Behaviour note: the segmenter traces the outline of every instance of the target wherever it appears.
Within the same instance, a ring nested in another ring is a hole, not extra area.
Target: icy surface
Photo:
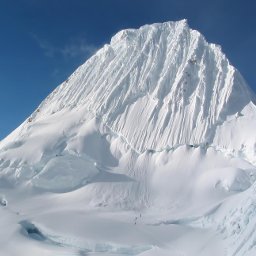
[[[254,103],[255,97],[240,74],[230,63],[217,45],[209,44],[199,32],[189,28],[186,20],[170,22],[146,25],[138,29],[128,29],[119,32],[101,49],[49,95],[22,125],[0,143],[0,237],[1,253],[6,256],[18,256],[22,250],[26,255],[52,256],[57,255],[87,255],[194,256],[239,255],[250,256],[256,253],[255,213],[256,145],[256,109]]]

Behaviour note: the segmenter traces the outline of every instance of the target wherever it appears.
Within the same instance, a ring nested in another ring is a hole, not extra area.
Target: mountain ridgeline
[[[27,238],[37,236],[55,245],[68,245],[74,250],[80,248],[76,242],[89,246],[84,252],[102,252],[111,253],[120,248],[120,255],[170,255],[162,240],[167,242],[180,253],[172,255],[247,256],[256,254],[254,228],[256,221],[255,209],[256,151],[256,116],[255,97],[239,72],[233,67],[217,45],[208,43],[199,32],[190,28],[185,20],[143,26],[138,29],[129,29],[118,32],[109,42],[82,65],[64,82],[55,89],[21,125],[0,143],[0,190],[3,208],[11,197],[11,208],[18,212],[26,212],[28,219],[23,219],[25,215],[4,211],[14,223],[7,237],[14,237],[19,241],[21,233],[27,233]],[[100,223],[108,226],[123,227],[121,236],[115,234],[110,237],[103,232]],[[141,229],[135,229],[137,241],[132,234],[127,241],[125,234],[131,234],[138,223]],[[98,221],[95,209],[102,215],[107,211],[106,219]],[[130,212],[136,213],[135,222],[130,223]],[[181,243],[177,243],[176,228],[180,231]],[[91,217],[100,233],[89,225]],[[23,231],[17,235],[16,222],[20,224]],[[72,231],[77,239],[64,238]],[[88,224],[95,233],[86,232]],[[80,224],[77,230],[73,228],[78,219]],[[114,219],[109,221],[110,211]],[[81,250],[74,255],[83,255]],[[51,228],[44,229],[51,222]],[[41,199],[44,203],[44,210],[41,205]],[[86,210],[89,214],[80,214]],[[122,221],[116,221],[116,215]]]

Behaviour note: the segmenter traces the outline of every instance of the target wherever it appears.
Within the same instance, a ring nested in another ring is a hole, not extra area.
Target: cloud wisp
[[[87,58],[94,54],[97,50],[99,48],[89,43],[83,38],[78,38],[72,39],[67,42],[63,45],[58,47],[46,40],[40,38],[36,35],[33,34],[32,36],[37,43],[39,47],[43,50],[45,56],[50,57],[55,57],[60,56],[66,59],[76,58],[80,57],[81,58]]]
[[[62,48],[59,49],[59,52],[66,58],[74,58],[80,56],[90,56],[94,53],[95,53],[98,48],[91,44],[88,44],[85,39],[80,39],[78,40],[73,40],[68,44],[67,44]]]

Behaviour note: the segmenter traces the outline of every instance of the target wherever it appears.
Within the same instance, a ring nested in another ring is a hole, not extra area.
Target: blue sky
[[[64,80],[81,64],[117,32],[124,28],[135,28],[148,23],[161,22],[186,18],[191,28],[201,31],[209,42],[220,44],[233,65],[238,68],[251,87],[256,91],[256,74],[255,70],[256,56],[256,0],[250,0],[150,0],[12,0],[0,0],[0,115],[1,119],[0,126],[0,140],[20,124],[55,87]]]

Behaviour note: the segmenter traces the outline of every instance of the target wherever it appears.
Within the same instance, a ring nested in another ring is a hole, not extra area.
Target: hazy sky
[[[64,80],[81,64],[100,47],[109,41],[112,36],[122,28],[135,28],[145,24],[187,18],[190,27],[201,31],[209,42],[220,44],[233,65],[238,68],[251,87],[256,91],[256,74],[255,70],[256,56],[256,0],[250,0],[155,0],[0,0],[0,86],[1,90],[0,99],[0,138],[4,137],[20,124],[55,87]]]

